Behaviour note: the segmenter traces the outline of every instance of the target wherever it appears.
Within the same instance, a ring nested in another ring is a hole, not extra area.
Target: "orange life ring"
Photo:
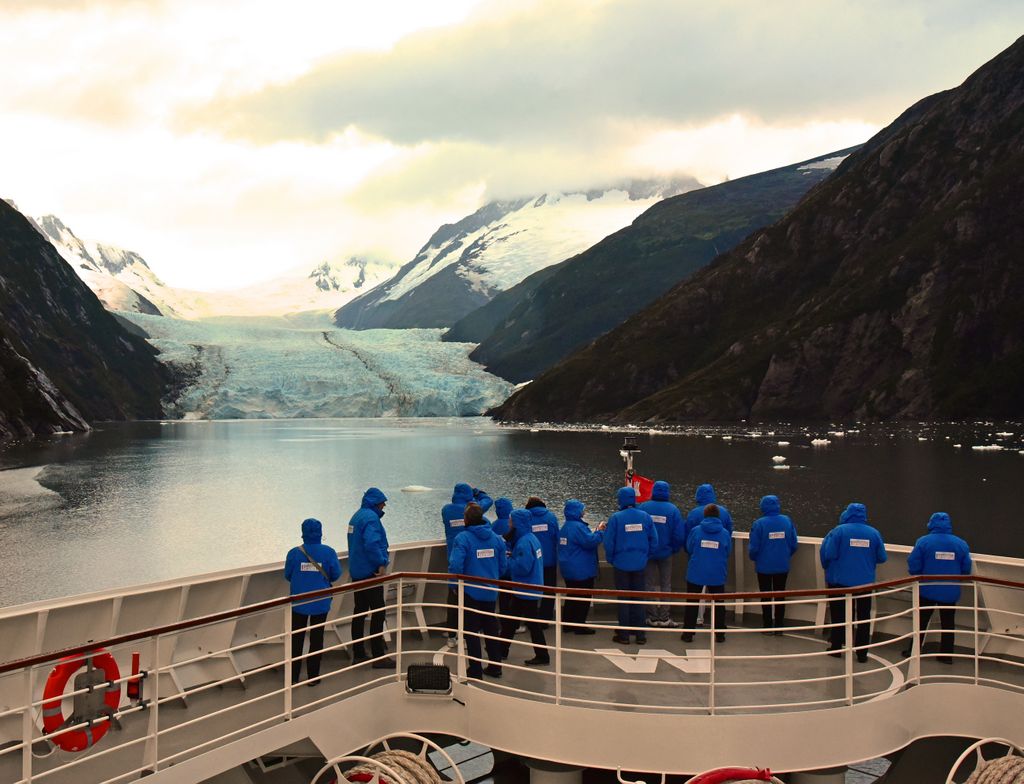
[[[51,672],[44,687],[42,710],[43,729],[47,736],[57,732],[69,722],[71,717],[64,718],[62,704],[65,689],[71,677],[91,659],[93,666],[103,671],[108,683],[97,688],[104,688],[104,703],[112,713],[120,706],[121,684],[116,682],[120,677],[118,666],[109,652],[101,648],[91,653],[63,658]],[[93,722],[97,717],[75,717],[74,723],[89,722],[86,727],[62,732],[48,739],[66,751],[75,752],[85,750],[99,741],[109,729],[112,720],[108,717],[101,721]]]

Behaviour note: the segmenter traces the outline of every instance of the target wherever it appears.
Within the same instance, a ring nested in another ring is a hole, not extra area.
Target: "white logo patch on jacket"
[[[776,532],[770,532],[768,538],[771,540],[784,539],[786,535],[784,531],[778,531]]]
[[[454,519],[449,522],[449,527],[464,527],[464,519]]]
[[[319,571],[318,565],[307,561],[300,564],[300,571],[307,572],[314,572]]]
[[[850,547],[865,548],[870,548],[870,541],[867,539],[850,539],[849,541]]]
[[[701,547],[708,549],[719,549],[719,542],[714,540],[701,540]]]
[[[667,521],[667,517],[662,515],[650,515],[653,522],[659,524],[665,524]]]
[[[485,549],[478,549],[476,552],[476,557],[479,559],[489,558],[493,558],[495,552],[493,548],[487,548]]]
[[[639,532],[643,530],[643,523],[634,523],[632,524],[624,524],[624,531],[629,532]]]
[[[536,552],[536,557],[538,560],[542,559],[543,555],[543,550],[541,549],[537,549]]]
[[[936,559],[936,560],[951,561],[955,560],[955,552],[938,551],[934,554]]]
[[[544,532],[548,530],[548,524],[535,524],[531,527],[533,532]]]
[[[568,542],[567,538],[562,536],[559,540],[559,544],[562,546],[567,546]]]

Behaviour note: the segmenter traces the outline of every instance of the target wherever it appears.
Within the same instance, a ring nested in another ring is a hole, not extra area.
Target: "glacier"
[[[473,416],[505,400],[513,386],[488,372],[467,357],[475,344],[441,342],[439,329],[351,331],[337,328],[325,321],[322,328],[294,328],[283,318],[225,318],[188,321],[124,311],[119,315],[144,330],[161,353],[160,359],[172,365],[185,381],[164,406],[170,418],[193,419],[284,418],[308,417]]]

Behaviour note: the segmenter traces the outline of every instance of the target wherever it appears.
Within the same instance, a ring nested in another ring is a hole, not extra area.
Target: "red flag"
[[[643,503],[651,498],[654,481],[638,474],[634,474],[631,481],[631,485],[635,491],[637,496],[637,503]]]

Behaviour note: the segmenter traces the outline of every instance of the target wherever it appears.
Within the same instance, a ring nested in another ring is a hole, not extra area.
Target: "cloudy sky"
[[[708,184],[804,159],[863,141],[921,96],[953,86],[1024,33],[1024,3],[998,0],[528,0],[289,0],[0,0],[0,192],[31,214],[57,213],[81,236],[138,250],[170,284],[211,289],[254,282],[288,269],[362,253],[405,262],[440,223],[458,219],[490,199],[604,184],[627,178],[686,172]]]

